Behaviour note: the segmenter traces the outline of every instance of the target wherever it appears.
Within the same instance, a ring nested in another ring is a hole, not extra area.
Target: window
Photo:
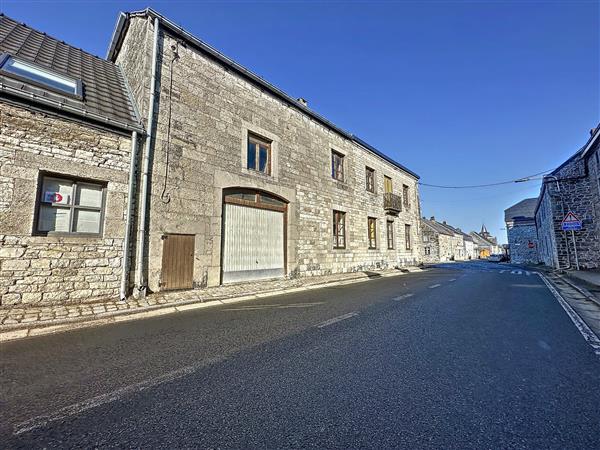
[[[425,250],[425,255],[430,255],[431,253],[431,248],[429,247],[425,247],[424,252]]]
[[[392,193],[393,191],[392,180],[390,177],[386,176],[384,176],[384,192],[387,193]]]
[[[374,193],[375,191],[375,170],[369,167],[366,167],[366,191]]]
[[[429,242],[430,239],[429,236],[425,235],[423,235],[423,242]]]
[[[271,142],[250,133],[248,136],[247,161],[247,168],[253,170],[269,175],[271,174]]]
[[[334,242],[333,244],[334,248],[346,248],[345,235],[345,213],[338,211],[333,211],[333,238]]]
[[[405,246],[406,250],[411,250],[411,225],[405,224]]]
[[[403,195],[403,205],[405,210],[409,210],[410,208],[409,192],[409,188],[407,185],[403,185],[403,191],[402,189]]]
[[[79,96],[82,96],[81,82],[72,78],[60,74],[37,65],[19,60],[5,54],[0,56],[0,66],[2,70],[18,77],[50,88],[61,92]]]
[[[376,230],[376,218],[369,217],[368,220],[368,248],[371,249],[376,249],[377,247]]]
[[[47,176],[43,176],[37,211],[37,218],[36,231],[41,234],[62,233],[96,235],[100,235],[101,231],[104,203],[104,186],[99,184]]]
[[[387,221],[387,248],[390,249],[394,249],[394,222],[392,221]]]
[[[344,164],[343,166],[344,156],[337,152],[332,150],[332,177],[339,181],[344,181]]]

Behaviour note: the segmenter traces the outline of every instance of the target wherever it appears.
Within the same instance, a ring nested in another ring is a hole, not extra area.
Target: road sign
[[[582,229],[582,222],[573,212],[569,211],[566,215],[562,222],[561,226],[563,231],[569,231],[567,230],[573,231]]]
[[[528,245],[528,249],[529,248],[531,249],[535,247],[535,244],[533,242],[529,241]]]

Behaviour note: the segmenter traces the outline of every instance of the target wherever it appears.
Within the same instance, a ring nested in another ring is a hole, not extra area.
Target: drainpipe
[[[142,297],[145,297],[147,289],[147,282],[145,274],[145,265],[144,256],[147,239],[146,227],[146,223],[149,183],[148,179],[150,162],[154,144],[154,120],[156,97],[156,85],[158,56],[159,34],[159,20],[157,16],[154,20],[154,35],[152,59],[152,70],[149,105],[147,120],[147,132],[142,173],[141,175],[142,193],[140,201],[141,206],[138,223],[137,252],[137,273],[138,279],[137,288]]]
[[[130,266],[130,253],[133,215],[134,215],[136,169],[138,154],[138,134],[135,130],[131,136],[131,148],[130,171],[128,186],[128,191],[127,210],[125,236],[123,247],[122,272],[121,277],[120,298],[123,302],[127,296],[127,292]]]

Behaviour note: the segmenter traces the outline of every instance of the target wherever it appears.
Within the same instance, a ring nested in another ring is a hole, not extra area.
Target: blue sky
[[[307,98],[310,107],[398,160],[421,176],[423,183],[446,185],[480,184],[512,179],[554,168],[586,142],[590,128],[600,122],[600,1],[534,1],[294,2],[94,1],[0,1],[0,9],[8,15],[92,53],[104,56],[119,11],[135,10],[150,6],[293,96]],[[539,182],[470,190],[445,190],[421,187],[423,215],[437,217],[465,230],[478,230],[483,223],[505,243],[503,209],[524,198],[538,195]]]

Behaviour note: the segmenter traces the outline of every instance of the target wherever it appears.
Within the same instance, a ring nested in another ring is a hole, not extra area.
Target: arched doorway
[[[223,204],[221,274],[221,283],[228,283],[280,277],[285,276],[286,258],[286,245],[287,201],[271,193],[247,188],[228,188],[223,191]]]

